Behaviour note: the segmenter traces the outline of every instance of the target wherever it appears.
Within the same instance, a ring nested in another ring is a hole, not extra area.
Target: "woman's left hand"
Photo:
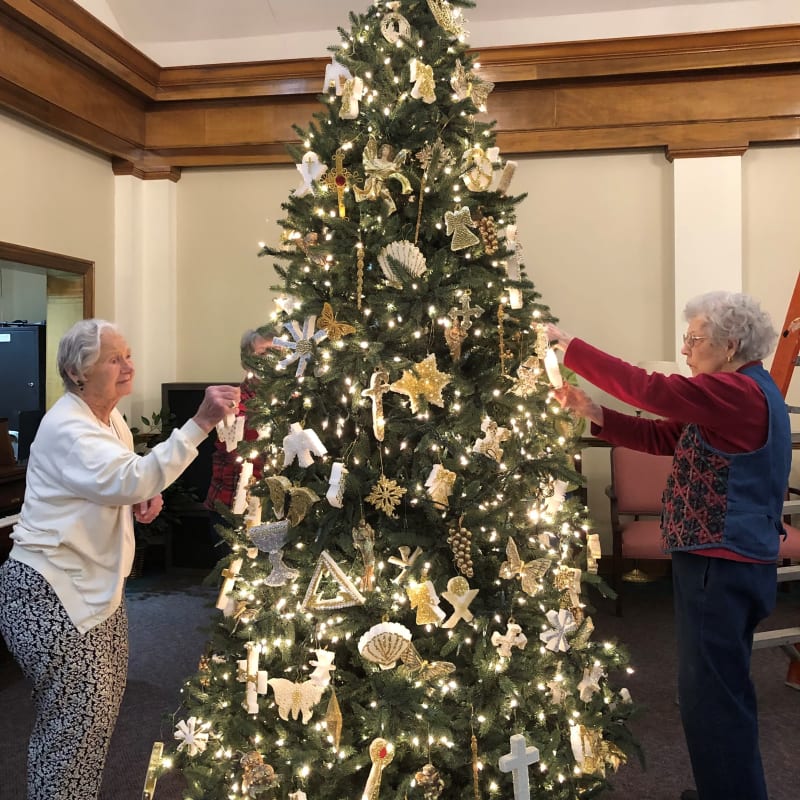
[[[138,522],[146,524],[150,523],[158,516],[162,509],[164,504],[162,496],[160,494],[150,499],[136,504],[133,508],[134,517]]]

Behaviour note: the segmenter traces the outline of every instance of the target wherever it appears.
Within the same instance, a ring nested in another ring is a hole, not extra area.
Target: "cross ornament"
[[[336,152],[334,159],[336,164],[333,170],[329,169],[325,178],[325,182],[332,191],[336,191],[337,195],[339,216],[342,218],[346,218],[346,209],[344,203],[344,193],[349,187],[352,173],[343,166],[344,156],[344,152],[340,147]]]
[[[472,316],[479,317],[484,313],[484,309],[478,306],[470,307],[470,301],[471,293],[468,291],[464,291],[461,297],[461,308],[453,307],[449,310],[448,315],[455,325],[461,318],[461,328],[468,331],[472,325]]]
[[[514,800],[530,800],[530,787],[528,769],[530,765],[539,761],[539,750],[533,746],[527,747],[523,734],[515,734],[510,737],[510,753],[501,756],[499,760],[499,769],[503,772],[512,772]]]
[[[380,365],[373,373],[370,379],[370,383],[369,388],[362,391],[361,395],[370,399],[372,403],[373,433],[378,441],[384,441],[385,421],[383,409],[383,395],[390,391],[388,372]]]

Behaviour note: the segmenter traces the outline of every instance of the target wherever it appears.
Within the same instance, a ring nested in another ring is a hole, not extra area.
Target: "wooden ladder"
[[[800,353],[800,273],[798,275],[770,371],[771,375],[785,399],[796,365],[798,367],[798,353]],[[800,626],[796,627],[759,632],[754,635],[753,649],[762,649],[780,646],[792,661],[800,661],[800,650],[794,646],[800,642]],[[778,582],[800,581],[800,566],[778,567]],[[784,505],[784,514],[800,513],[800,501],[787,501]],[[800,413],[800,407],[786,405],[790,413]]]

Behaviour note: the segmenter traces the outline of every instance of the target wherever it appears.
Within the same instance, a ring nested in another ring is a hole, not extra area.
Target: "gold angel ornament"
[[[412,193],[412,187],[408,179],[401,171],[409,154],[408,150],[404,149],[394,155],[390,144],[382,144],[379,149],[377,141],[374,136],[370,136],[363,151],[362,162],[366,176],[363,188],[355,186],[353,190],[357,202],[382,198],[386,204],[388,216],[396,211],[396,205],[389,190],[385,185],[386,181],[393,179],[400,183],[402,194],[406,195]]]

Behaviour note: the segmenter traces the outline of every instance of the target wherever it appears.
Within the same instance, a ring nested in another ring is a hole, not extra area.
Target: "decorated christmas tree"
[[[632,710],[627,692],[611,684],[627,662],[614,643],[595,641],[586,584],[597,584],[595,543],[580,499],[564,496],[578,480],[572,459],[580,430],[552,399],[551,386],[563,380],[540,323],[553,318],[526,275],[514,214],[523,197],[510,193],[515,164],[500,157],[489,121],[492,87],[467,49],[462,4],[435,0],[375,1],[364,15],[352,15],[326,74],[321,108],[293,153],[302,181],[284,205],[283,237],[261,253],[278,261],[280,309],[262,331],[276,336],[272,352],[250,360],[257,396],[248,405],[248,423],[260,438],[237,444],[244,468],[224,536],[233,552],[223,563],[218,620],[197,674],[186,682],[172,748],[192,798],[422,799],[451,798],[575,798],[597,796],[633,746],[625,722]],[[240,436],[232,419],[221,431],[233,448]],[[251,479],[255,459],[264,465],[262,478]]]

